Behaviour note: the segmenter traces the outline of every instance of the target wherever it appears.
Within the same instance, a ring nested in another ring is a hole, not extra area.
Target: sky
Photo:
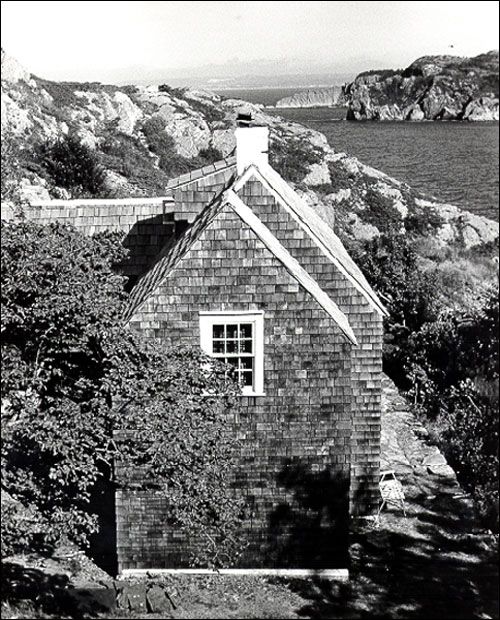
[[[495,1],[404,1],[398,2],[350,1],[214,1],[191,2],[79,1],[61,2],[1,1],[1,47],[34,74],[50,79],[79,81],[132,82],[156,75],[182,76],[186,74],[289,73],[324,71],[347,73],[376,68],[402,68],[424,54],[474,55],[498,48],[499,3]]]

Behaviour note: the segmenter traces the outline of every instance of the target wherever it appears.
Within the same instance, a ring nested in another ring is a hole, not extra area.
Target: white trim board
[[[119,578],[125,579],[130,577],[149,576],[176,575],[207,575],[238,576],[254,576],[277,577],[300,578],[312,578],[316,577],[340,581],[349,581],[349,573],[348,569],[274,569],[268,568],[214,569],[173,569],[166,568],[164,569],[123,569],[120,573]]]

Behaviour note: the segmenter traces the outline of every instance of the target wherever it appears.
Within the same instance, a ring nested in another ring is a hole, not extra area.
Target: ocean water
[[[395,122],[348,122],[344,120],[346,110],[339,108],[316,108],[312,109],[277,109],[268,111],[290,120],[297,121],[325,134],[330,145],[337,151],[342,151],[355,156],[363,162],[385,172],[391,176],[407,183],[416,189],[443,202],[448,202],[475,213],[499,220],[499,122],[468,123],[454,122],[421,122],[417,123]],[[231,92],[231,96],[236,96],[257,103],[272,105],[284,94],[263,89]]]
[[[349,122],[342,120],[345,110],[318,109],[282,110],[276,112],[288,119],[298,121],[325,134],[330,145],[337,151],[344,151],[423,192],[442,201],[454,204],[475,213],[499,220],[499,122],[468,123],[452,122],[424,122],[416,123],[394,122]]]

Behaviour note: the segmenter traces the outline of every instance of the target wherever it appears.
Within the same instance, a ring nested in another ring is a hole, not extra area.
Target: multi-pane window
[[[201,346],[208,354],[234,367],[244,394],[261,394],[263,390],[263,313],[246,313],[237,315],[233,313],[200,313],[200,324]]]
[[[254,356],[253,327],[253,323],[220,323],[212,325],[212,355],[235,367],[235,369],[241,386],[254,386]]]

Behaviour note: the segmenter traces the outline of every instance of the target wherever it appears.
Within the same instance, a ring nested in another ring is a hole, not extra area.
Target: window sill
[[[253,393],[246,393],[242,392],[239,396],[252,398],[257,397],[265,397],[266,395],[267,394],[263,392]]]
[[[257,397],[265,397],[267,393],[260,392],[258,393],[240,393],[239,396],[242,397],[254,398]],[[218,395],[213,393],[208,392],[204,392],[200,395],[203,397],[213,397]]]

